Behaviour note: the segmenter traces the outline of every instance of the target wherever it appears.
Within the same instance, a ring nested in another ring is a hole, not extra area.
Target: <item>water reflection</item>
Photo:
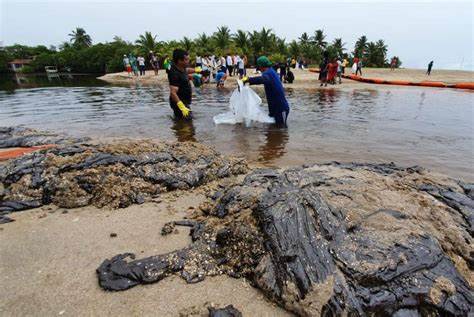
[[[285,149],[289,139],[289,134],[287,128],[279,128],[272,126],[267,126],[264,133],[265,137],[265,142],[259,149],[259,154],[258,161],[268,164],[273,162],[274,160],[283,156],[287,153]]]
[[[227,111],[232,89],[218,90],[211,86],[195,90],[192,107],[194,114],[193,122],[172,120],[168,101],[169,95],[167,86],[158,84],[150,86],[135,84],[128,86],[96,85],[83,78],[52,83],[44,76],[42,84],[34,83],[41,88],[15,90],[11,93],[0,90],[0,125],[22,125],[61,132],[76,136],[157,138],[162,140],[197,141],[212,145],[223,153],[241,155],[252,161],[257,161],[268,164],[290,165],[332,160],[349,161],[370,161],[377,160],[394,161],[408,165],[418,164],[443,170],[454,171],[457,175],[469,172],[474,175],[472,160],[474,127],[472,102],[474,94],[468,92],[412,88],[401,88],[341,90],[331,89],[293,90],[287,94],[291,109],[288,130],[274,129],[266,124],[257,124],[247,127],[240,125],[215,125],[212,119],[215,115]],[[10,78],[8,82],[10,86],[17,83]],[[263,97],[263,90],[256,91]]]
[[[195,135],[196,133],[194,125],[192,120],[187,120],[172,118],[173,123],[171,127],[171,129],[173,132],[175,136],[177,141],[184,142],[184,141],[197,142]]]
[[[339,96],[340,92],[335,89],[322,89],[318,90],[318,95],[317,104],[320,105],[331,106],[339,100]]]
[[[45,87],[70,86],[93,86],[95,87],[108,85],[106,83],[97,79],[95,75],[86,75],[66,73],[46,74],[26,74],[16,73],[12,75],[4,75],[0,76],[0,90],[4,90],[9,92],[13,92],[17,89]]]

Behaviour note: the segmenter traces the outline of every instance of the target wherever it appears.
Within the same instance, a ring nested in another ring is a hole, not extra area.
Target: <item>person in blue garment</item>
[[[260,56],[257,60],[257,67],[262,73],[262,75],[257,77],[244,77],[242,80],[244,84],[257,85],[263,84],[265,91],[269,109],[269,115],[274,118],[277,126],[286,128],[288,115],[290,110],[289,105],[286,99],[284,89],[278,74],[273,68],[270,60],[265,56]]]

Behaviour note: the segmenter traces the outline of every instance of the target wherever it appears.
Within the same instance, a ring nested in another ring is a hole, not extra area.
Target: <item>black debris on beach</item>
[[[149,141],[125,141],[107,144],[85,144],[57,145],[56,147],[42,150],[8,161],[0,166],[0,180],[2,187],[0,193],[0,215],[12,212],[39,207],[43,205],[52,204],[62,208],[73,208],[91,205],[99,207],[123,208],[133,204],[141,204],[157,196],[161,193],[174,190],[185,190],[202,185],[214,180],[244,173],[248,170],[246,162],[242,159],[225,157],[209,147],[198,143],[156,143]]]
[[[121,254],[103,262],[97,270],[100,286],[107,290],[124,290],[136,285],[157,282],[171,274],[178,274],[189,283],[199,282],[207,276],[221,274],[247,278],[269,298],[300,316],[338,316],[346,314],[353,316],[377,315],[384,316],[466,316],[473,313],[474,299],[472,292],[473,246],[468,213],[473,214],[468,184],[462,187],[455,181],[433,175],[419,167],[402,168],[392,164],[348,164],[332,163],[284,170],[260,169],[248,174],[243,182],[228,186],[201,207],[201,213],[192,224],[193,243],[184,249],[169,253],[136,260],[132,254]],[[451,193],[448,201],[439,197],[446,197],[445,191]]]

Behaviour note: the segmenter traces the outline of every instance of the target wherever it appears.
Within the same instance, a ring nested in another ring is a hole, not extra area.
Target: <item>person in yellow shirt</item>
[[[343,75],[345,72],[345,68],[349,63],[347,59],[348,58],[344,58],[341,65],[341,71]]]

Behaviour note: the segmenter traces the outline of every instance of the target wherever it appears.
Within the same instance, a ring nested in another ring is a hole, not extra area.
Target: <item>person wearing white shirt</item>
[[[196,61],[195,65],[196,64],[195,66],[197,67],[201,67],[202,65],[202,58],[199,53],[198,55],[197,53],[196,57]]]
[[[223,56],[221,56],[220,59],[219,64],[218,62],[217,68],[222,68],[222,67],[226,69],[224,70],[227,70],[226,63],[226,58]]]
[[[342,62],[340,58],[338,58],[337,61],[337,77],[340,85],[342,82]]]
[[[229,72],[229,76],[232,76],[233,70],[233,65],[234,67],[233,60],[233,59],[231,55],[229,55],[231,54],[227,55],[226,62],[228,64],[226,64],[228,72]]]
[[[138,56],[137,60],[139,68],[140,76],[146,75],[145,74],[145,58],[141,56]]]
[[[245,74],[245,68],[244,61],[241,57],[237,55],[237,64],[239,79],[242,79]]]

